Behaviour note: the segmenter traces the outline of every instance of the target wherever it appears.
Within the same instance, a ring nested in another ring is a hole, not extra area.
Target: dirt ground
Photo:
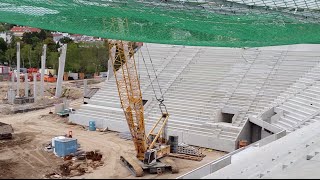
[[[13,140],[7,141],[0,141],[0,179],[11,178],[44,178],[45,174],[53,172],[64,162],[63,159],[57,157],[51,152],[44,151],[44,144],[49,143],[53,137],[66,134],[71,130],[74,138],[77,138],[81,148],[86,151],[100,150],[103,155],[103,159],[104,165],[91,172],[74,178],[135,178],[130,173],[120,162],[119,158],[121,154],[129,154],[134,156],[135,152],[132,141],[121,139],[116,132],[96,132],[89,131],[78,125],[69,125],[66,118],[62,118],[56,115],[50,114],[50,107],[45,109],[27,112],[22,114],[4,115],[0,115],[0,121],[12,125],[15,131]],[[224,152],[204,150],[205,157],[201,162],[172,158],[176,163],[180,171],[178,174],[167,173],[160,175],[154,175],[146,174],[143,178],[175,178],[224,155]],[[71,107],[78,109],[82,103],[82,98],[72,101]]]

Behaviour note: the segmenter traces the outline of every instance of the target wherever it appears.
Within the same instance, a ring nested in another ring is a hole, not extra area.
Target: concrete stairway
[[[252,104],[255,100],[257,95],[264,87],[266,81],[272,72],[279,59],[282,58],[282,52],[280,51],[271,52],[265,51],[261,51],[256,58],[251,63],[248,69],[237,86],[234,90],[229,99],[225,105],[225,107],[237,109],[240,111],[236,119],[232,122],[234,126],[242,126],[247,112]]]
[[[181,128],[183,130],[189,130],[187,131],[198,129],[197,134],[215,137],[220,139],[234,141],[234,138],[240,130],[240,128],[230,127],[225,124],[208,124],[208,122],[212,116],[209,111],[204,110],[204,108],[210,106],[210,109],[220,109],[217,105],[219,103],[209,103],[208,98],[209,96],[213,97],[222,97],[224,92],[217,94],[215,93],[221,79],[223,79],[227,76],[227,72],[233,67],[233,63],[237,60],[238,53],[232,54],[229,56],[233,58],[225,58],[225,60],[216,61],[212,58],[219,58],[225,56],[225,50],[218,50],[212,49],[209,55],[208,49],[202,49],[184,69],[175,80],[174,82],[165,95],[165,103],[171,116],[170,117],[169,128],[172,126]],[[148,120],[153,121],[153,122],[159,118],[160,114],[157,102],[152,107],[146,109]],[[195,144],[197,140],[189,138],[186,142],[194,141]],[[216,55],[211,55],[211,53]]]
[[[278,50],[259,50],[251,49],[247,50],[223,48],[197,47],[190,47],[153,44],[147,44],[149,52],[147,52],[146,45],[142,47],[141,52],[136,53],[137,66],[140,78],[143,99],[148,101],[144,106],[146,131],[160,118],[161,113],[151,85],[155,88],[157,98],[164,94],[165,104],[170,115],[168,126],[168,135],[179,135],[179,141],[189,144],[230,152],[236,148],[236,140],[242,128],[244,121],[249,114],[256,114],[272,104],[273,100],[281,96],[285,97],[284,90],[296,87],[304,87],[300,85],[294,85],[299,81],[305,81],[307,77],[311,78],[312,74],[307,75],[306,73],[316,73],[311,70],[320,60],[314,58],[317,54],[289,52]],[[95,120],[97,127],[123,132],[128,130],[124,115],[120,105],[115,79],[111,77],[105,84],[89,101],[89,104],[83,105],[76,113],[70,116],[70,121],[87,126],[90,120]],[[240,113],[233,123],[218,122],[217,117],[224,106],[239,109]],[[149,71],[151,77],[149,79],[146,67]],[[145,65],[142,60],[143,56],[146,63]],[[153,64],[149,59],[150,54]],[[155,73],[152,72],[155,67]],[[157,79],[160,85],[158,86]]]
[[[152,58],[153,63],[161,89],[161,92],[165,94],[165,103],[170,114],[168,126],[168,133],[174,135],[179,135],[181,141],[189,144],[206,147],[213,148],[224,151],[232,151],[235,147],[234,138],[241,129],[240,128],[221,123],[217,124],[207,124],[208,120],[211,116],[209,113],[205,112],[199,115],[205,105],[209,105],[206,101],[208,95],[212,94],[212,90],[217,88],[220,80],[225,78],[227,73],[238,59],[240,50],[234,51],[230,53],[230,50],[223,49],[158,45],[148,44],[148,49]],[[88,121],[95,120],[97,127],[107,127],[112,130],[123,132],[128,130],[122,110],[120,107],[119,99],[114,78],[111,78],[100,91],[99,91],[89,100],[89,104],[83,105],[75,114],[71,115],[69,119],[77,124],[88,125]],[[154,75],[147,51],[142,47],[142,56],[140,53],[136,54],[136,60],[141,59],[137,63],[140,77],[143,99],[148,100],[145,106],[145,123],[147,131],[157,121],[161,114],[159,109],[157,100],[155,99],[152,87],[144,64],[141,60],[143,55],[150,74],[152,83],[156,91],[157,96],[160,98],[161,94]],[[225,54],[228,54],[227,59]]]
[[[275,99],[279,99],[284,100],[284,95],[287,96],[296,90],[294,89],[301,87],[301,83],[306,83],[311,81],[305,78],[315,77],[315,73],[318,69],[319,58],[314,58],[320,55],[313,52],[302,52],[298,53],[289,51],[290,52],[282,52],[272,70],[262,85],[251,104],[248,110],[242,111],[235,122],[235,124],[242,126],[244,119],[250,115],[257,115],[269,108],[271,104],[275,105],[274,103]],[[266,54],[272,55],[272,51]],[[276,101],[279,102],[279,100]]]
[[[303,91],[288,99],[282,104],[277,107],[275,107],[275,111],[280,112],[282,111],[283,116],[281,116],[279,120],[273,123],[277,126],[286,130],[290,132],[294,131],[300,128],[315,122],[319,120],[320,116],[319,117],[320,109],[320,94],[319,96],[320,90],[320,83],[316,81],[316,83],[303,90]]]

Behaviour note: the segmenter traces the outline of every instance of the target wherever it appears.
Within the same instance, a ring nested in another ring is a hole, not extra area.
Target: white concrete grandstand
[[[275,116],[270,123],[276,127],[292,131],[300,126],[314,122],[317,117],[318,109],[320,104],[316,102],[318,87],[317,79],[319,75],[320,52],[316,50],[320,45],[303,45],[283,46],[248,49],[178,46],[171,45],[145,44],[135,55],[140,74],[143,99],[147,101],[145,105],[145,115],[147,131],[161,115],[152,87],[156,88],[156,95],[160,97],[160,91],[153,72],[149,54],[154,66],[170,117],[168,124],[168,135],[179,135],[179,141],[189,144],[229,152],[237,150],[239,140],[246,139],[251,142],[246,131],[250,116],[258,118],[260,114],[274,107],[273,112]],[[116,131],[123,132],[128,131],[127,125],[120,104],[114,77],[110,77],[104,87],[89,100],[89,104],[83,105],[75,114],[71,114],[69,119],[75,123],[88,126],[90,120],[95,120],[98,128],[107,128]],[[151,75],[152,85],[147,74],[148,69]],[[147,68],[143,62],[143,57],[146,63]],[[300,46],[310,48],[296,48]]]
[[[235,154],[230,157],[230,163],[225,163],[225,167],[216,171],[211,174],[207,175],[199,173],[198,178],[211,179],[279,179],[307,179],[314,178],[319,179],[320,173],[318,169],[320,161],[320,151],[319,147],[320,143],[319,138],[320,134],[319,130],[320,126],[320,122],[316,122],[311,126],[296,131],[278,140],[265,145],[256,144],[255,146],[251,146],[240,152]]]

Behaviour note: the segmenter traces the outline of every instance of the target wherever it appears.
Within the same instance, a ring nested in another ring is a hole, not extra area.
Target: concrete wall
[[[268,129],[267,130],[272,132],[274,133],[278,133],[282,131],[283,130],[267,122],[257,118],[250,116],[249,118],[250,122],[251,122],[259,126],[264,129]]]
[[[199,179],[203,177],[213,173],[231,164],[232,162],[232,157],[237,154],[249,148],[258,146],[260,147],[268,144],[281,138],[286,135],[286,131],[281,131],[257,142],[253,143],[248,146],[241,148],[230,153],[220,158],[200,167],[185,174],[175,179]],[[245,124],[249,124],[249,122]]]
[[[262,129],[261,132],[261,139],[263,139],[273,134],[269,132],[264,129]]]
[[[187,174],[183,176],[176,178],[179,179],[198,179],[202,177],[203,177],[204,174],[210,174],[223,168],[230,164],[231,164],[231,157],[230,155],[226,155],[219,159],[214,162],[212,162],[196,169],[192,171],[192,173]]]
[[[216,111],[215,122],[223,122],[222,110],[220,109]]]
[[[279,110],[275,112],[277,113],[275,115],[271,117],[271,119],[270,123],[272,123],[272,124],[278,121],[279,121],[279,120],[283,115],[283,110]]]
[[[177,178],[178,179],[199,179],[203,177],[213,173],[231,164],[231,162],[233,155],[238,154],[238,153],[251,147],[255,147],[259,146],[260,147],[266,145],[283,137],[287,134],[286,133],[285,131],[275,127],[272,126],[274,125],[270,125],[269,129],[271,129],[276,133],[271,135],[249,145],[245,147],[236,150],[220,158],[209,163],[189,172],[188,173]],[[263,125],[262,123],[270,124],[260,119],[259,121],[257,118],[250,117],[245,123],[244,127],[240,132],[237,139],[237,143],[240,139],[251,139],[252,129],[255,126],[261,130],[262,128],[258,125],[257,124]],[[273,114],[273,109],[271,110],[270,108],[270,111],[266,112],[264,118],[269,117]],[[251,118],[256,123],[251,122]]]
[[[226,119],[226,115],[224,115],[225,113],[228,114],[233,114],[233,116],[231,122],[231,123],[235,121],[236,120],[238,115],[239,115],[239,110],[234,108],[223,107],[225,108],[222,109],[217,111],[215,118],[217,120],[214,122],[226,122],[225,117]]]
[[[261,118],[262,120],[267,122],[270,123],[271,123],[271,117],[275,115],[276,113],[275,111],[274,113],[274,108],[273,107],[263,113],[261,116]]]
[[[251,125],[249,121],[249,119],[247,119],[242,129],[239,134],[235,143],[236,148],[240,147],[239,146],[239,141],[242,140],[247,140],[249,144],[250,143],[252,142],[251,139]]]
[[[251,135],[250,139],[252,143],[256,142],[260,140],[261,140],[261,132],[262,128],[259,126],[251,122],[250,123]]]
[[[198,135],[200,134],[196,132],[186,131],[181,131],[174,129],[170,129],[169,127],[168,131],[168,135],[177,135],[178,133],[180,134],[179,138],[182,137],[181,143],[182,142],[183,142],[187,144],[203,147],[206,147],[221,151],[230,152],[234,151],[236,149],[234,141],[230,140],[223,139],[219,139],[213,136],[214,137],[212,137],[205,135]]]
[[[221,139],[216,138],[216,136],[201,135],[201,134],[194,131],[182,130],[170,128],[167,129],[168,135],[169,136],[179,136],[179,143],[184,143],[196,146],[205,147],[226,152],[231,152],[235,150],[236,148],[234,141],[231,140]],[[115,130],[119,132],[128,132],[129,130],[128,126],[125,121],[113,120],[112,117],[103,117],[99,118],[95,117],[94,119],[96,124],[96,127],[102,129],[106,128]],[[75,119],[71,122],[85,126],[89,126],[88,121],[87,119],[82,117],[81,115],[75,114],[70,114],[70,118],[71,116],[73,117],[69,119]],[[147,132],[152,128],[150,125],[145,125],[146,129],[146,133]],[[117,109],[121,111],[123,110],[121,109]]]

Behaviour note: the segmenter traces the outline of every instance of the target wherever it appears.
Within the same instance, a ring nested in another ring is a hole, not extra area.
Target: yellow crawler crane
[[[121,104],[135,147],[137,153],[136,158],[125,156],[120,157],[121,162],[130,170],[132,174],[138,177],[143,176],[145,170],[151,173],[157,173],[159,174],[169,169],[173,173],[177,173],[178,170],[174,162],[166,156],[170,153],[170,146],[165,138],[165,127],[169,117],[169,115],[166,110],[162,110],[163,105],[160,101],[160,107],[162,114],[157,122],[147,135],[145,133],[144,110],[140,86],[140,82],[135,62],[133,45],[127,42],[121,41],[109,41],[109,56],[113,63],[115,77]]]

